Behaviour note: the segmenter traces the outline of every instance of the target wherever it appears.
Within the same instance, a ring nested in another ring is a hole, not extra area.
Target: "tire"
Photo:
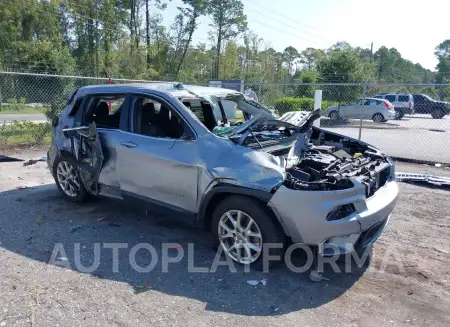
[[[384,121],[385,120],[384,116],[380,113],[375,113],[372,118],[375,123],[380,123]]]
[[[218,205],[213,214],[211,228],[214,235],[216,244],[221,247],[225,255],[235,263],[244,264],[249,264],[250,267],[261,271],[265,269],[263,259],[267,255],[282,257],[284,251],[286,238],[284,234],[276,224],[272,217],[264,206],[257,201],[249,197],[233,195],[226,198]],[[254,235],[258,234],[258,229],[262,238],[253,237],[250,242],[241,239],[243,238],[249,240],[251,236],[244,236],[238,231],[237,220],[240,211],[241,213],[241,227],[246,228],[249,216],[253,221],[250,231]],[[253,244],[260,248],[259,255],[257,250],[251,249],[249,255],[247,251],[249,243]],[[269,243],[283,244],[281,248],[264,248]],[[242,257],[240,262],[236,251],[241,251]],[[229,215],[232,215],[236,225],[229,219]],[[224,224],[228,227],[226,230],[222,227]],[[222,237],[228,235],[233,235],[235,236]],[[270,250],[270,254],[264,252]],[[246,258],[252,258],[248,260],[243,260]],[[230,233],[231,230],[235,233]],[[236,244],[239,249],[236,248]]]
[[[445,115],[445,113],[441,110],[437,109],[439,110],[435,110],[431,112],[431,114],[432,118],[437,119],[442,119]]]
[[[340,118],[339,113],[336,111],[334,110],[330,112],[328,116],[331,120],[339,120]]]
[[[58,189],[65,198],[73,202],[78,203],[82,203],[89,199],[89,194],[81,181],[76,160],[72,156],[68,155],[63,155],[55,160],[53,167],[53,175]],[[68,182],[73,189],[73,195],[69,194],[66,186],[62,184],[63,178],[58,174],[62,172],[59,172],[58,170],[60,166],[63,170],[70,166],[74,171],[73,179]]]
[[[397,120],[401,120],[404,116],[404,112],[399,111],[395,111],[395,119]]]

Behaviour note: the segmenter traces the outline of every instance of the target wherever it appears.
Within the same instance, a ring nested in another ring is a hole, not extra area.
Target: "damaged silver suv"
[[[394,176],[394,164],[390,158],[372,146],[344,136],[325,131],[312,125],[319,116],[318,110],[308,113],[292,112],[278,118],[266,107],[233,90],[165,83],[151,84],[105,85],[82,87],[72,94],[63,113],[53,121],[52,141],[48,154],[48,163],[59,189],[64,196],[72,201],[81,202],[93,195],[140,203],[156,213],[167,214],[211,231],[227,256],[238,263],[260,265],[268,243],[286,244],[293,242],[317,246],[321,255],[331,255],[329,244],[334,252],[343,253],[365,248],[372,244],[384,230],[397,199],[398,189]],[[275,254],[281,254],[284,248],[277,248]]]

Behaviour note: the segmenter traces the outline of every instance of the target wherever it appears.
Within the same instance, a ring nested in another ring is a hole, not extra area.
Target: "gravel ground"
[[[375,245],[371,265],[367,268],[352,267],[351,273],[335,273],[328,269],[324,275],[329,279],[318,283],[309,282],[308,273],[294,273],[281,264],[266,274],[256,271],[245,272],[241,267],[234,274],[220,266],[216,273],[188,273],[188,259],[170,265],[168,274],[163,272],[161,262],[150,273],[140,273],[130,268],[128,257],[131,246],[141,242],[151,243],[160,255],[162,242],[179,243],[185,250],[191,242],[195,247],[195,267],[210,267],[215,255],[209,234],[189,228],[167,218],[155,217],[113,201],[100,200],[81,205],[70,204],[60,196],[44,162],[25,167],[21,162],[0,163],[0,326],[231,326],[269,325],[274,326],[450,326],[450,205],[448,190],[405,184],[401,184],[401,195],[387,230]],[[80,272],[75,263],[76,243],[81,245],[81,263],[88,267],[93,261],[94,243],[101,243],[100,266],[92,272]],[[112,250],[103,248],[105,243],[128,243],[130,248],[120,250],[118,271],[114,272]],[[56,243],[61,243],[66,253],[59,252],[58,258],[66,267],[48,264]],[[149,263],[148,251],[138,251],[135,259],[141,267]],[[398,171],[420,171],[420,166],[399,165]],[[267,285],[248,285],[247,280],[258,280],[267,279]],[[18,155],[25,159],[42,157],[42,152]],[[441,172],[429,167],[428,173]]]

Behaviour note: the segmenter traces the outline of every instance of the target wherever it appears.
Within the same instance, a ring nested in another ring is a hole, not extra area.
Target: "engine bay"
[[[333,140],[335,135],[326,135],[328,132],[320,132],[320,137],[317,139],[313,139],[313,143],[309,143],[303,153],[294,164],[287,168],[284,185],[289,188],[299,190],[318,190],[323,191],[332,190],[347,189],[353,187],[353,180],[357,180],[365,186],[367,198],[371,196],[388,181],[391,174],[391,165],[387,156],[373,148],[354,141],[343,138]],[[324,141],[323,139],[325,135],[332,140]]]

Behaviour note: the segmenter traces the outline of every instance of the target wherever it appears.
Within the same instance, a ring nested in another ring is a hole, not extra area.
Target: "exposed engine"
[[[351,180],[352,177],[362,183],[366,189],[366,196],[370,197],[377,189],[385,184],[389,178],[391,166],[384,155],[374,152],[369,148],[364,148],[357,144],[356,148],[351,145],[340,150],[336,150],[335,146],[322,145],[316,146],[310,145],[303,154],[296,164],[287,169],[287,175],[284,183],[287,187],[300,190],[334,190],[350,188],[354,185]]]

